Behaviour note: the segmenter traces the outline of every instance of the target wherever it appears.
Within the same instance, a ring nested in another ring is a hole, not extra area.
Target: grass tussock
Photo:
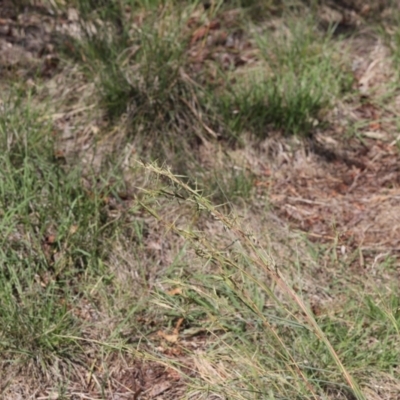
[[[97,182],[84,181],[79,167],[66,171],[61,162],[55,158],[50,132],[51,127],[29,101],[16,95],[3,104],[3,110],[0,119],[2,157],[1,158],[1,185],[0,200],[2,249],[0,257],[2,266],[0,283],[2,296],[1,319],[2,326],[1,339],[2,354],[11,359],[16,358],[36,365],[41,373],[45,374],[49,365],[60,359],[67,362],[80,360],[82,350],[75,338],[82,336],[82,325],[71,311],[72,304],[83,300],[85,296],[77,293],[90,281],[105,279],[102,262],[109,248],[107,242],[115,232],[114,222],[110,220],[105,209],[105,198],[112,189]]]
[[[246,74],[243,78],[239,78],[235,84],[229,91],[229,95],[224,100],[230,108],[234,104],[234,114],[231,110],[233,128],[239,131],[247,130],[256,133],[262,137],[266,137],[269,130],[280,130],[287,134],[311,135],[315,129],[323,120],[323,114],[335,99],[349,91],[352,81],[350,70],[342,60],[338,60],[335,55],[335,45],[330,34],[322,34],[316,30],[310,20],[296,21],[291,23],[289,18],[288,25],[283,24],[276,30],[267,30],[258,35],[256,41],[263,63],[251,74]]]
[[[189,18],[196,6],[180,6],[166,5],[152,8],[149,4],[147,9],[137,15],[133,13],[133,6],[127,5],[128,11],[122,6],[112,3],[103,6],[92,8],[82,2],[81,6],[85,10],[81,23],[83,40],[76,42],[73,55],[81,61],[89,77],[96,80],[100,99],[100,105],[105,108],[108,119],[114,122],[124,115],[126,119],[127,139],[132,138],[154,158],[167,159],[184,169],[187,164],[184,160],[179,160],[179,153],[186,153],[183,157],[187,158],[191,148],[211,139],[216,139],[224,133],[219,127],[217,132],[213,131],[220,122],[217,112],[212,107],[212,98],[207,89],[196,83],[196,77],[189,73],[190,68],[187,50],[190,38],[187,26]],[[185,140],[177,141],[180,136],[185,136]]]

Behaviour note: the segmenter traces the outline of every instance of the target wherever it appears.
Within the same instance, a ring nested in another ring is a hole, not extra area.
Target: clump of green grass
[[[351,86],[351,75],[345,64],[334,56],[334,44],[331,33],[318,32],[314,19],[290,16],[289,21],[276,31],[268,30],[259,33],[259,28],[246,22],[246,13],[238,13],[236,24],[245,28],[253,37],[253,41],[259,52],[260,68],[247,74],[237,74],[232,71],[220,72],[215,79],[205,61],[201,71],[193,72],[189,55],[190,31],[187,27],[187,23],[194,11],[199,12],[197,6],[184,3],[180,6],[164,5],[157,10],[147,4],[146,13],[141,6],[136,12],[126,3],[117,4],[112,2],[96,7],[88,7],[86,0],[80,0],[83,38],[76,42],[77,52],[90,78],[96,81],[102,104],[111,122],[117,124],[121,116],[126,115],[127,140],[132,137],[145,154],[150,154],[150,158],[173,165],[180,174],[191,168],[195,169],[196,147],[209,140],[226,139],[231,143],[237,142],[244,131],[263,137],[267,136],[271,129],[283,131],[288,134],[311,135],[316,125],[323,124],[324,114],[328,107]],[[221,4],[212,8],[211,13],[215,18],[226,9]],[[203,9],[204,19],[208,12]]]
[[[113,222],[109,220],[103,199],[107,192],[100,192],[94,184],[92,190],[83,186],[80,167],[65,169],[54,156],[54,150],[50,132],[51,128],[43,114],[35,110],[30,94],[25,92],[24,97],[14,94],[3,104],[0,116],[0,213],[1,217],[0,228],[1,243],[0,260],[2,267],[0,273],[0,323],[2,327],[0,335],[0,349],[5,357],[24,363],[34,363],[42,373],[59,358],[67,362],[83,359],[82,348],[75,338],[80,337],[83,324],[71,311],[72,304],[81,298],[77,292],[84,286],[104,273],[98,260],[107,260],[107,240],[113,236]]]
[[[239,77],[223,102],[233,130],[247,130],[263,137],[267,136],[270,129],[280,130],[288,134],[295,134],[306,136],[312,134],[314,126],[323,122],[323,113],[334,101],[338,97],[350,89],[352,80],[350,70],[335,57],[334,50],[335,45],[330,34],[323,34],[317,31],[315,22],[310,18],[300,22],[296,19],[293,24],[283,25],[277,32],[267,31],[258,36],[256,40],[265,63],[260,66],[257,70],[244,78]]]
[[[104,108],[111,123],[118,124],[121,116],[125,116],[126,140],[134,140],[144,153],[161,162],[167,161],[183,171],[187,169],[188,161],[195,156],[193,149],[204,141],[217,138],[225,133],[217,111],[211,107],[210,96],[207,88],[197,84],[195,76],[190,73],[187,49],[190,36],[186,23],[196,6],[190,3],[181,5],[166,4],[156,9],[147,4],[144,11],[140,6],[137,10],[126,1],[117,6],[114,1],[92,9],[82,0],[81,24],[84,35],[81,40],[75,42],[75,54],[80,60],[90,79],[95,80],[100,98],[100,105]],[[122,12],[129,6],[131,13]],[[92,34],[94,25],[97,34]]]

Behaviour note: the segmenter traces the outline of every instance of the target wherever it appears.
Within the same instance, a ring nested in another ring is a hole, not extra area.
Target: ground
[[[96,4],[83,0],[72,2],[3,2],[0,6],[1,163],[0,210],[2,221],[0,343],[0,390],[4,399],[310,399],[397,399],[399,395],[399,232],[400,228],[399,151],[399,38],[397,5],[388,1],[264,2],[163,2],[127,1]]]

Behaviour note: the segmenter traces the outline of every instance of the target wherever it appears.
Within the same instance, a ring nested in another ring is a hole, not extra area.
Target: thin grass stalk
[[[157,176],[166,178],[177,187],[185,190],[190,196],[184,200],[195,205],[200,209],[208,211],[213,218],[222,222],[225,227],[236,235],[250,252],[251,260],[256,265],[267,273],[271,278],[297,305],[304,314],[311,327],[314,334],[319,340],[323,342],[328,351],[345,380],[352,390],[357,400],[365,400],[365,397],[357,383],[344,366],[332,345],[314,318],[311,312],[300,297],[295,292],[285,280],[271,258],[263,254],[256,246],[256,240],[251,234],[247,233],[240,229],[235,221],[217,210],[211,203],[201,195],[199,191],[193,189],[168,170],[150,164],[146,165],[140,163],[140,165],[150,172]],[[157,219],[162,220],[162,218],[143,204],[142,205]],[[182,236],[182,231],[171,225],[169,229],[178,231]],[[196,240],[200,239],[198,237],[194,238],[192,232],[191,236]],[[182,195],[177,195],[180,199],[182,199]]]

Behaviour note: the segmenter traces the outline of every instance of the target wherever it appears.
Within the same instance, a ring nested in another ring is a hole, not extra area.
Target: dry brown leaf
[[[198,41],[204,38],[209,32],[210,28],[207,26],[203,26],[195,30],[192,36],[190,43],[190,45],[192,45]]]
[[[215,20],[209,24],[205,26],[202,26],[197,29],[193,32],[192,37],[189,45],[193,45],[193,44],[207,36],[210,31],[211,30],[215,30],[220,28],[220,24],[219,21]]]
[[[368,138],[378,140],[384,140],[389,138],[385,132],[375,131],[365,131],[367,132],[363,132],[362,135]]]
[[[180,328],[184,320],[184,318],[179,318],[179,320],[178,320],[174,330],[174,334],[178,335],[179,333]]]
[[[155,250],[160,251],[162,250],[162,245],[154,241],[151,241],[147,243],[147,248],[151,250]]]
[[[181,374],[179,372],[172,368],[168,368],[167,370],[170,378],[175,381],[179,381],[181,378]]]
[[[56,241],[56,236],[51,234],[52,235],[48,235],[45,239],[45,243],[48,244],[54,244]]]
[[[381,124],[378,122],[372,122],[369,124],[369,128],[372,130],[377,131],[375,130],[380,130],[381,128]]]
[[[159,332],[157,334],[168,342],[171,343],[175,343],[178,341],[179,335],[179,331],[182,324],[184,320],[184,318],[179,318],[174,329],[173,334],[168,334],[161,331],[157,331]]]
[[[176,343],[178,340],[178,334],[167,334],[161,331],[158,331],[158,336],[159,336],[166,340],[167,342],[172,343]]]
[[[76,233],[78,229],[78,225],[72,225],[69,230],[69,233],[72,235]]]
[[[180,288],[175,288],[171,290],[166,293],[171,296],[177,295],[181,295],[182,293],[182,289]]]

